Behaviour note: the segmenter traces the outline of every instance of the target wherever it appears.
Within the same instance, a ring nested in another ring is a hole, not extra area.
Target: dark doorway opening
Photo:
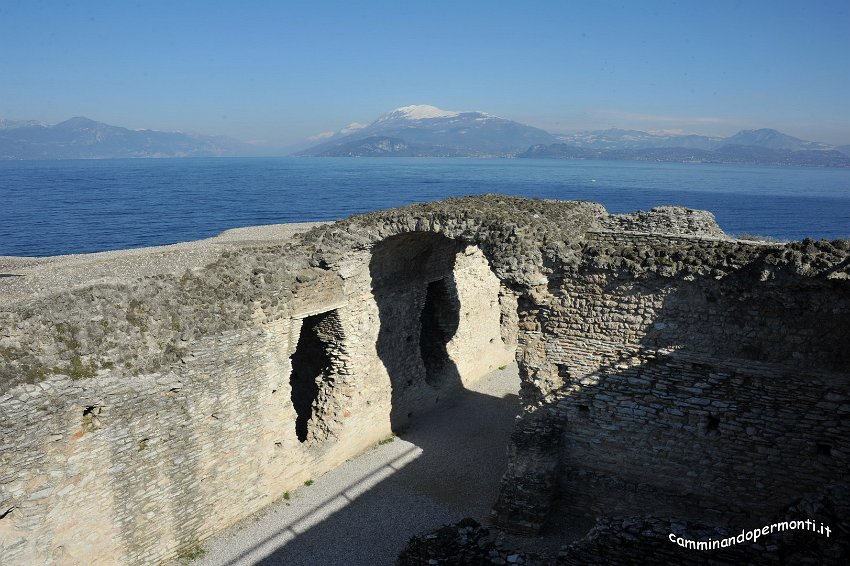
[[[291,398],[296,414],[295,429],[298,440],[303,443],[307,440],[310,421],[313,417],[322,391],[331,385],[332,361],[331,351],[333,344],[327,332],[327,327],[332,326],[335,321],[335,310],[310,316],[303,319],[297,347],[290,359],[292,368],[290,379]]]
[[[454,366],[449,357],[447,345],[457,331],[459,320],[459,302],[456,291],[451,287],[445,278],[428,283],[427,287],[424,305],[420,317],[420,353],[426,372],[425,380],[428,384],[436,387],[441,385],[449,372]]]

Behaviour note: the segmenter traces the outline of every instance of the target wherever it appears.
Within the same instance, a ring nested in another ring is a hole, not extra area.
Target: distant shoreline
[[[267,159],[324,160],[348,160],[359,159],[392,160],[410,159],[419,160],[440,160],[527,161],[560,161],[634,163],[661,164],[702,165],[820,169],[836,169],[843,170],[850,169],[850,157],[846,157],[848,163],[830,164],[785,162],[706,159],[666,159],[642,157],[614,157],[597,150],[589,150],[600,154],[596,156],[551,156],[528,154],[497,156],[448,156],[426,155],[380,155],[358,156],[305,156],[301,155],[235,156],[187,156],[183,157],[165,156],[113,157],[22,159],[0,157],[0,164],[23,163],[63,163],[86,162],[118,162],[122,161],[147,162],[219,160]],[[610,150],[618,152],[623,150]]]

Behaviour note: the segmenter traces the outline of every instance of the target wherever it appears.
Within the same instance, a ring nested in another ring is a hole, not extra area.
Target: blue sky
[[[0,0],[0,117],[56,122],[79,115],[126,127],[203,132],[285,146],[354,121],[367,122],[398,106],[429,103],[449,110],[481,110],[557,132],[616,126],[649,130],[674,129],[726,136],[742,128],[773,127],[797,136],[832,143],[850,143],[850,1],[606,2],[602,1],[518,2],[320,2],[208,2],[177,1],[49,2]]]

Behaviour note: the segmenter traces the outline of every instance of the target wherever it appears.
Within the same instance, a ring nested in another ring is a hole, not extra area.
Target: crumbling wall
[[[850,556],[850,543],[847,539],[850,498],[846,487],[827,486],[818,493],[806,494],[780,509],[763,515],[758,521],[732,528],[683,521],[679,516],[659,518],[649,516],[601,517],[585,536],[562,547],[555,563],[559,566],[640,564],[648,557],[660,563],[693,565],[710,564],[846,564]],[[768,529],[754,535],[755,529]]]
[[[398,246],[386,265],[376,269],[373,261],[392,232],[353,248],[338,247],[338,261],[332,266],[293,246],[248,249],[200,270],[117,285],[98,284],[6,309],[1,337],[4,377],[0,416],[3,432],[0,538],[4,560],[19,563],[158,563],[281,497],[283,493],[351,458],[489,371],[512,360],[515,345],[502,343],[500,285],[479,248],[424,231],[417,244]],[[455,373],[425,384],[419,341],[426,290],[434,281],[448,281],[457,320],[445,337],[446,362]],[[293,395],[293,362],[302,364],[302,393]],[[412,248],[430,257],[428,262],[407,254]],[[394,368],[386,345],[395,358],[411,365]],[[387,336],[400,337],[399,344],[381,344]]]
[[[641,232],[659,235],[680,235],[684,234],[708,236],[725,237],[724,233],[717,224],[714,216],[711,212],[674,206],[660,206],[653,208],[649,211],[639,211],[628,213],[610,215],[600,223],[601,227],[618,232]]]
[[[577,514],[651,514],[712,521],[724,525],[755,518],[840,478],[850,456],[848,413],[850,409],[850,355],[843,344],[850,332],[850,291],[847,284],[849,242],[806,242],[787,245],[759,244],[706,236],[593,231],[585,239],[581,263],[553,272],[548,289],[521,319],[524,371],[535,381],[533,407],[511,441],[512,464],[494,513],[498,522],[515,530],[535,532],[545,523],[550,507],[540,503],[560,492],[561,505]]]
[[[468,518],[411,538],[398,557],[397,566],[440,564],[467,564],[486,565],[523,564],[529,566],[583,566],[589,564],[611,566],[638,565],[647,563],[696,565],[769,564],[846,564],[850,556],[850,543],[845,535],[848,531],[849,494],[846,487],[830,486],[817,493],[807,494],[791,504],[763,516],[760,522],[733,529],[683,520],[679,517],[628,516],[600,517],[585,535],[562,545],[557,555],[530,553],[522,549],[523,541],[515,538],[508,544],[497,534]]]
[[[202,269],[132,281],[103,282],[8,305],[0,311],[0,426],[3,430],[0,493],[0,539],[4,560],[41,563],[157,563],[280,497],[283,492],[355,455],[517,353],[525,412],[511,438],[509,466],[494,514],[500,524],[532,533],[541,527],[559,490],[566,505],[598,512],[685,513],[729,517],[758,513],[767,505],[843,478],[848,456],[847,354],[850,247],[846,241],[765,245],[727,240],[706,215],[675,209],[613,217],[593,203],[522,200],[498,195],[457,199],[362,215],[314,230],[286,245],[239,249]],[[328,359],[314,366],[317,390],[307,400],[307,433],[299,439],[291,388],[292,366],[306,319]]]

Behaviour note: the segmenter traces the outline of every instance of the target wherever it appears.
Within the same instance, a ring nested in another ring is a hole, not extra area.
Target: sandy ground
[[[33,299],[48,294],[81,285],[93,283],[97,281],[134,280],[144,276],[168,273],[180,273],[188,269],[205,266],[215,261],[223,251],[251,245],[276,244],[287,241],[294,235],[324,223],[317,222],[269,225],[232,229],[208,239],[163,246],[139,248],[95,253],[33,258],[29,257],[0,256],[0,305]]]
[[[192,565],[212,566],[227,565],[391,565],[412,535],[470,516],[484,524],[498,491],[499,481],[507,465],[506,446],[519,406],[517,395],[519,382],[516,364],[488,375],[474,390],[466,391],[451,405],[432,411],[391,442],[377,447],[316,479],[312,485],[301,487],[271,506],[203,544],[206,556]]]

